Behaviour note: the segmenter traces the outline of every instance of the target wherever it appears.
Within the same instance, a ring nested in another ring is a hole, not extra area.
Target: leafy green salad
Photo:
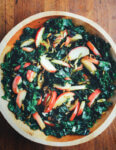
[[[58,18],[47,20],[40,28],[36,29],[28,27],[24,29],[20,39],[16,41],[12,50],[5,55],[4,62],[0,65],[3,72],[2,82],[5,93],[2,97],[3,99],[8,100],[8,109],[13,112],[17,119],[22,121],[34,130],[40,129],[47,135],[51,135],[60,138],[66,135],[87,135],[90,133],[90,129],[112,104],[108,99],[113,95],[113,91],[116,89],[116,85],[113,84],[116,77],[116,64],[110,55],[110,45],[98,36],[90,34],[83,26],[75,26],[70,19]]]

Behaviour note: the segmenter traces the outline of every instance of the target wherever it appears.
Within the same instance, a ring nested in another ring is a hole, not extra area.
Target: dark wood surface
[[[0,41],[1,41],[5,34],[13,27],[18,23],[27,17],[36,13],[43,12],[41,11],[60,10],[67,11],[82,15],[95,21],[105,29],[111,36],[116,43],[116,0],[0,0]],[[72,147],[58,148],[48,146],[44,146],[40,144],[36,144],[25,139],[14,131],[8,124],[0,114],[0,150],[55,150],[53,149],[60,150],[62,149],[67,150],[74,149],[83,150],[116,150],[116,118],[113,122],[102,134],[93,140],[87,143]]]

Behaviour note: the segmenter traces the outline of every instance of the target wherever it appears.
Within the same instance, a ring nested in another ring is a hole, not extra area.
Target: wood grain
[[[36,13],[43,11],[56,10],[60,10],[67,11],[79,14],[89,18],[95,21],[99,24],[110,34],[112,38],[116,41],[115,27],[116,25],[116,15],[115,11],[116,7],[116,0],[110,0],[110,4],[108,0],[56,0],[25,0],[19,0],[16,4],[16,0],[0,0],[0,41],[6,33],[15,25],[27,17]],[[16,133],[6,122],[3,118],[4,117],[0,116],[0,150],[23,150],[25,149],[30,150],[34,149],[35,150],[39,149],[40,150],[51,150],[55,149],[58,150],[62,149],[67,150],[71,149],[86,150],[98,150],[115,150],[116,148],[116,118],[114,121],[108,129],[102,134],[95,139],[87,143],[77,146],[70,147],[66,148],[56,148],[33,143],[25,139],[21,136]]]
[[[5,27],[7,33],[14,25],[14,8],[15,4],[14,6],[14,0],[6,0],[6,6],[5,4],[6,11],[5,12],[6,20],[5,24],[6,22]]]
[[[6,5],[5,1],[0,1],[0,41],[2,39],[6,32],[5,27],[6,22],[6,18],[5,13],[6,13],[5,8],[5,3]]]

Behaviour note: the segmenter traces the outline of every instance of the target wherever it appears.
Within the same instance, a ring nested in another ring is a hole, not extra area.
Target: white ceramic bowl
[[[93,139],[104,131],[110,124],[113,120],[116,114],[116,104],[115,104],[103,115],[101,119],[98,120],[96,124],[92,127],[91,132],[89,135],[85,136],[76,136],[78,135],[69,136],[71,135],[65,136],[59,139],[55,137],[51,136],[45,136],[44,133],[38,130],[36,131],[31,130],[29,127],[19,120],[16,120],[13,114],[8,110],[7,106],[8,102],[2,99],[1,96],[4,95],[2,84],[0,84],[0,110],[2,114],[9,124],[20,134],[26,138],[32,141],[46,145],[57,146],[70,146],[80,144],[89,141]],[[87,30],[91,33],[98,35],[106,41],[111,44],[111,52],[114,59],[116,60],[116,46],[112,39],[99,25],[92,21],[84,17],[74,14],[66,12],[58,11],[51,11],[47,12],[43,12],[32,16],[24,20],[13,28],[4,38],[1,42],[0,45],[0,63],[3,62],[4,55],[9,51],[10,51],[14,44],[21,34],[23,29],[24,28],[28,26],[29,27],[37,28],[47,20],[51,18],[57,17],[70,18],[71,18],[73,22],[77,25],[84,25]],[[2,77],[2,71],[0,71],[0,81]]]

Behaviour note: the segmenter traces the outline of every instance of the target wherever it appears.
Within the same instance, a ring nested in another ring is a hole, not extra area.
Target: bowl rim
[[[99,32],[105,37],[108,37],[106,38],[112,47],[114,52],[116,53],[116,47],[115,43],[109,35],[103,28],[93,21],[87,18],[76,14],[63,11],[46,11],[44,12],[38,13],[29,17],[25,19],[19,23],[9,31],[3,39],[0,44],[1,49],[0,52],[0,56],[1,54],[8,42],[15,33],[21,28],[27,24],[37,19],[44,18],[44,17],[57,16],[63,16],[70,17],[81,20],[82,21],[89,24]],[[7,113],[3,111],[3,107],[4,106],[0,105],[0,111],[1,112],[3,116],[12,128],[21,135],[27,139],[31,141],[45,145],[53,146],[57,146],[61,147],[66,146],[72,146],[84,143],[89,141],[93,139],[99,135],[109,126],[116,116],[116,104],[114,104],[114,107],[107,119],[103,122],[104,123],[93,132],[86,136],[76,140],[65,142],[54,142],[43,140],[41,140],[30,135],[25,132],[16,125],[12,123],[15,122],[11,119],[9,119]]]

